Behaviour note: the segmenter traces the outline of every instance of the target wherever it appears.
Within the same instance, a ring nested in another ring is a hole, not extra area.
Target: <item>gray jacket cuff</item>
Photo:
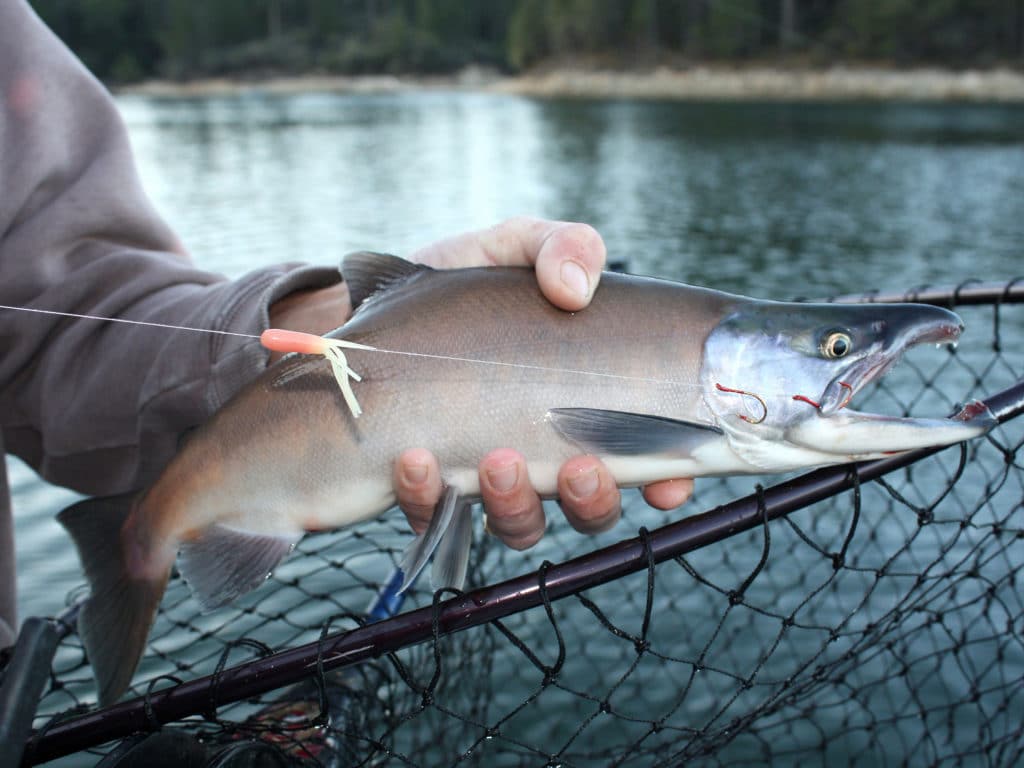
[[[235,288],[230,298],[206,327],[217,330],[258,335],[269,327],[269,309],[275,302],[296,291],[328,287],[341,281],[338,269],[313,266],[280,265],[253,272],[235,281]],[[215,345],[207,403],[210,413],[219,409],[247,384],[257,377],[267,367],[269,352],[255,339],[246,339],[234,336],[214,336]],[[342,324],[346,318],[339,318],[338,325]]]
[[[198,289],[194,286],[183,286],[184,297],[168,296],[167,300],[173,305],[184,299],[192,309],[187,313],[173,313],[182,325],[222,332],[217,334],[170,333],[144,382],[140,398],[140,454],[139,480],[151,480],[177,449],[180,436],[188,429],[204,422],[265,370],[269,353],[258,341],[259,334],[269,326],[269,307],[279,299],[297,290],[324,288],[340,281],[338,269],[286,264],[254,271],[236,280],[219,282]],[[339,318],[339,326],[346,318]]]

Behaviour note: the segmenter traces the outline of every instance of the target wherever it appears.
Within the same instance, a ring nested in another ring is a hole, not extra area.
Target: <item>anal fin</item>
[[[213,610],[256,588],[266,580],[272,571],[293,549],[301,534],[276,536],[250,533],[215,524],[206,529],[195,539],[183,542],[180,548],[178,564],[180,572],[205,612]]]

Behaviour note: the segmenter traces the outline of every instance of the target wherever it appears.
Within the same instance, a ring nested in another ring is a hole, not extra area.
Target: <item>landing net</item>
[[[535,550],[514,553],[477,531],[467,596],[432,594],[424,583],[412,589],[398,615],[371,623],[364,610],[385,589],[411,535],[397,512],[349,531],[307,537],[268,583],[231,607],[203,616],[179,577],[172,578],[132,691],[139,698],[97,711],[90,667],[73,632],[61,641],[26,756],[31,763],[69,754],[63,765],[90,765],[136,728],[202,736],[211,756],[253,739],[304,765],[652,766],[693,760],[702,765],[758,765],[773,761],[1018,765],[1024,758],[1024,473],[1022,459],[1024,393],[1024,284],[1017,282],[861,298],[857,301],[916,299],[957,309],[968,327],[956,350],[915,350],[872,391],[859,396],[856,408],[899,415],[951,414],[967,398],[987,400],[1004,422],[988,436],[961,446],[850,468],[832,468],[788,480],[747,478],[699,481],[696,496],[681,513],[659,513],[628,492],[622,524],[605,535],[582,538],[550,506],[548,534]]]

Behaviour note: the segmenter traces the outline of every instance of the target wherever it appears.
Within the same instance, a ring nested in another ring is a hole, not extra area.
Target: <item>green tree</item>
[[[1024,0],[671,0],[256,0],[31,0],[39,13],[99,77],[123,81],[158,74],[180,77],[259,71],[304,71],[316,67],[352,72],[387,71],[448,71],[472,62],[528,68],[544,59],[596,54],[622,60],[660,50],[679,51],[693,58],[733,59],[784,51],[810,52],[819,60],[846,58],[963,65],[1024,61]]]
[[[732,0],[728,4],[714,3],[709,6],[705,29],[707,52],[714,57],[723,58],[744,57],[754,53],[758,46],[763,24],[758,0]]]
[[[507,47],[509,61],[514,67],[523,68],[531,65],[549,54],[551,50],[546,21],[544,0],[520,0],[510,22]]]
[[[779,25],[779,45],[783,48],[791,48],[796,46],[797,42],[797,19],[796,0],[780,0]]]
[[[650,52],[656,50],[659,46],[659,21],[658,4],[656,0],[635,0],[630,5],[630,31],[636,48],[644,52]]]

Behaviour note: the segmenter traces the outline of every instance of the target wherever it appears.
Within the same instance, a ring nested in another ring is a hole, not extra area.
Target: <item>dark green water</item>
[[[795,283],[813,294],[1016,272],[1024,228],[1024,107],[876,105],[749,105],[541,101],[487,95],[427,93],[390,96],[309,95],[180,101],[122,100],[148,188],[201,264],[231,272],[279,258],[330,262],[349,249],[363,247],[404,252],[442,236],[524,213],[591,222],[604,234],[612,257],[628,259],[634,269],[764,296],[789,297]]]
[[[439,238],[521,214],[588,221],[604,235],[611,258],[626,260],[631,270],[769,298],[812,296],[978,279],[1003,279],[1024,273],[1024,107],[937,105],[751,105],[549,101],[475,94],[431,93],[378,96],[297,95],[168,100],[124,96],[120,100],[147,188],[201,266],[235,275],[262,264],[294,260],[333,263],[348,250],[368,248],[403,254]],[[54,615],[82,577],[70,543],[52,519],[70,497],[37,481],[27,467],[11,462],[20,556],[20,592],[23,615]]]

